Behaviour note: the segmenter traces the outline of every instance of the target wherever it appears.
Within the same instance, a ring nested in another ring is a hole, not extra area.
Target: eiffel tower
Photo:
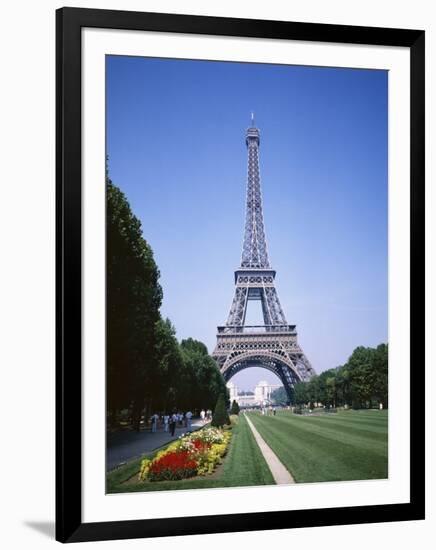
[[[217,327],[217,343],[213,355],[226,381],[242,370],[256,366],[265,368],[275,373],[280,379],[287,393],[290,402],[293,402],[293,386],[300,381],[306,381],[316,373],[297,342],[296,325],[288,325],[274,284],[276,271],[270,267],[265,236],[260,179],[259,160],[260,132],[254,123],[254,115],[251,114],[251,124],[246,133],[246,142],[248,153],[248,168],[245,229],[241,262],[240,266],[235,272],[235,293],[226,325]],[[245,323],[248,300],[261,300],[264,325],[249,326]]]

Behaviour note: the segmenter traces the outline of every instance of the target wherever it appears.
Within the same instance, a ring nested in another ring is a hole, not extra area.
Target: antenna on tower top
[[[253,128],[254,126],[254,113],[252,110],[251,115],[251,124]]]

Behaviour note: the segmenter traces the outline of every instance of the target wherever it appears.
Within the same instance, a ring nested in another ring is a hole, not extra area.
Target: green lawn
[[[318,416],[305,416],[295,415],[288,411],[279,411],[276,416],[263,416],[258,413],[250,413],[250,417],[261,435],[292,475],[296,482],[308,482],[375,479],[383,479],[388,477],[388,411],[369,410],[367,411],[346,411]]]
[[[107,474],[107,493],[114,493],[144,491],[211,488],[220,487],[265,485],[274,484],[274,480],[253,436],[245,418],[240,414],[238,424],[233,427],[233,434],[228,452],[221,467],[217,473],[199,478],[176,481],[125,483],[139,472],[141,459],[137,459]]]

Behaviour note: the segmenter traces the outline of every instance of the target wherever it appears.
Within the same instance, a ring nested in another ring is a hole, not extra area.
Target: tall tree
[[[375,373],[374,378],[375,378],[374,387],[374,394],[378,400],[382,403],[384,408],[388,407],[388,344],[380,344],[376,349],[373,356],[373,365]]]
[[[175,328],[172,324],[169,319],[159,319],[155,324],[154,368],[151,371],[151,379],[152,395],[149,396],[150,401],[149,408],[153,407],[154,410],[169,411],[177,407],[177,402],[179,390],[180,376],[183,359],[181,350],[177,340]]]
[[[189,338],[181,342],[180,346],[183,358],[183,372],[181,378],[181,388],[183,388],[180,402],[183,407],[202,408],[213,408],[220,394],[227,394],[227,389],[224,379],[213,358],[208,354],[207,347],[202,343],[196,340]]]
[[[314,375],[307,383],[307,395],[309,403],[312,408],[320,401],[320,384],[318,375]]]
[[[353,408],[360,408],[365,407],[369,403],[372,397],[374,388],[375,376],[373,365],[373,349],[360,346],[354,350],[347,363],[350,374],[350,379],[352,394]]]
[[[158,281],[159,273],[150,247],[142,236],[140,221],[133,215],[126,197],[106,176],[107,204],[107,336],[107,390],[108,410],[113,420],[118,410],[131,407],[137,428],[146,395],[151,391],[149,374],[152,368],[156,323],[159,319],[159,309],[162,299],[162,291]]]
[[[306,404],[309,400],[308,391],[308,383],[302,382],[298,382],[294,387],[294,394],[295,404],[300,405]]]
[[[317,402],[327,405],[339,406],[344,405],[351,405],[355,408],[360,408],[370,406],[375,402],[382,403],[384,407],[388,407],[388,344],[381,344],[376,348],[372,348],[360,346],[355,349],[345,365],[328,370],[312,377],[309,381],[296,384],[294,388],[295,403],[300,404],[309,403],[313,406]]]

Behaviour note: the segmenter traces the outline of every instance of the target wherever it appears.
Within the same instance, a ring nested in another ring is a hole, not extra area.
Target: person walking
[[[186,421],[187,432],[190,433],[192,432],[192,413],[189,409],[188,411],[185,415]]]
[[[174,437],[175,433],[176,425],[177,421],[177,417],[176,413],[173,413],[170,417],[169,421],[170,433],[171,437]]]
[[[156,413],[152,415],[151,419],[151,423],[152,433],[156,433],[157,429],[157,426],[158,416]]]
[[[168,432],[169,430],[169,418],[170,418],[168,414],[166,412],[163,417],[164,427],[164,432]]]
[[[200,415],[202,423],[206,422],[205,421],[205,418],[206,414],[204,409],[202,409],[200,413]]]

